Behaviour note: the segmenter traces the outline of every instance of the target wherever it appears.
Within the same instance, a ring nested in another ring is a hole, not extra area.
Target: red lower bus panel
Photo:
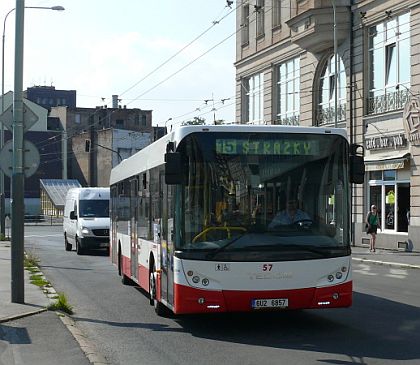
[[[348,282],[340,285],[320,288],[310,288],[291,290],[265,291],[235,291],[231,290],[221,291],[215,291],[198,289],[181,285],[175,285],[175,301],[174,310],[175,314],[196,313],[227,312],[235,312],[252,311],[251,302],[254,299],[264,299],[287,298],[289,303],[288,309],[302,309],[323,308],[346,307],[351,306],[352,302],[352,282]],[[333,296],[337,297],[334,300]]]

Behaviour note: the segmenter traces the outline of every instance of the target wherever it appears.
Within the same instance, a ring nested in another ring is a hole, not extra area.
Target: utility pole
[[[23,139],[24,128],[23,121],[23,56],[24,34],[24,14],[25,0],[16,0],[15,40],[15,60],[14,83],[13,118],[13,162],[12,185],[12,200],[11,209],[12,217],[11,258],[11,301],[14,303],[24,303],[24,212],[24,162]]]

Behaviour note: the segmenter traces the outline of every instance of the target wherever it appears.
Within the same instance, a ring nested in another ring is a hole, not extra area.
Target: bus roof
[[[167,134],[135,154],[124,160],[111,170],[110,181],[110,186],[118,182],[164,163],[164,156],[168,142],[174,142],[176,147],[187,135],[197,132],[230,132],[239,133],[243,132],[262,133],[285,133],[308,134],[322,134],[339,135],[343,137],[347,140],[347,133],[345,129],[341,128],[308,127],[276,125],[261,125],[233,124],[229,125],[194,125],[182,126]]]

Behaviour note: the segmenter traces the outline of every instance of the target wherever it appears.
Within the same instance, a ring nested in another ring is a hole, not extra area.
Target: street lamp
[[[11,301],[14,303],[24,303],[24,268],[23,264],[24,258],[24,164],[24,142],[23,138],[24,130],[23,93],[23,59],[24,37],[24,16],[25,0],[16,1],[16,8],[9,11],[4,20],[3,37],[2,94],[2,101],[4,97],[4,51],[5,25],[7,17],[13,10],[16,10],[15,31],[14,87],[13,102],[13,121],[12,126],[13,140],[13,152],[12,161],[13,169],[11,181],[12,202],[11,209],[12,216],[11,245]],[[1,125],[1,143],[3,146],[3,125]],[[38,9],[53,9],[46,7],[27,7]],[[54,7],[55,10],[62,10],[65,8],[59,7]],[[2,114],[4,109],[4,100],[2,103]],[[2,214],[2,222],[4,222],[4,211]],[[2,188],[4,192],[4,183]]]
[[[17,9],[15,7],[8,12],[4,18],[3,24],[2,43],[2,67],[1,71],[2,75],[2,79],[1,94],[2,98],[1,106],[1,110],[0,114],[4,113],[4,96],[5,92],[4,88],[4,84],[5,73],[4,69],[5,61],[5,35],[6,23],[8,16]],[[5,208],[4,199],[4,174],[2,170],[0,170],[0,234],[5,234],[4,213]],[[26,6],[23,8],[35,9],[39,9],[61,11],[65,10],[65,8],[61,6],[44,7],[40,6]],[[4,127],[3,123],[0,123],[0,151],[4,145]]]

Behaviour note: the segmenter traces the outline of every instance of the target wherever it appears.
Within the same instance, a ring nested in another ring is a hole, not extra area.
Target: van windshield
[[[79,205],[79,216],[82,217],[109,217],[109,200],[80,200]]]

